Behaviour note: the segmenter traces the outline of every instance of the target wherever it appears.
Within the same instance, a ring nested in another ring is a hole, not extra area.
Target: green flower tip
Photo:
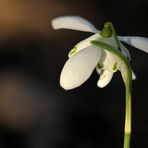
[[[112,32],[110,26],[112,23],[108,22],[106,23],[105,23],[102,31],[100,32],[101,36],[107,38],[112,36]]]

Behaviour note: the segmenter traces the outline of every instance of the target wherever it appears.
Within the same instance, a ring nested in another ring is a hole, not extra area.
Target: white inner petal
[[[104,49],[102,49],[101,53],[101,57],[99,62],[101,66],[102,64],[104,66],[103,69],[107,69],[109,71],[113,73],[113,72],[117,72],[115,71],[117,70],[120,63],[120,62],[119,58],[110,52]],[[116,70],[115,67],[115,66],[117,66]]]
[[[99,30],[95,28],[93,24],[87,20],[81,17],[77,16],[61,16],[63,17],[58,17],[52,20],[51,23],[53,28],[56,29],[70,29],[82,31],[95,33],[100,32]]]
[[[61,73],[60,80],[60,84],[63,88],[67,90],[75,88],[79,86],[85,82],[90,76],[95,68],[97,64],[98,63],[101,56],[101,49],[93,45],[86,48],[75,54],[75,55],[68,59],[64,66],[62,71]]]
[[[100,76],[100,77],[97,84],[98,86],[98,87],[102,88],[108,85],[111,80],[113,76],[113,73],[107,70],[104,70]]]
[[[77,48],[77,49],[74,53],[74,54],[71,54],[67,55],[70,57],[73,56],[73,55],[78,52],[85,48],[86,48],[91,45],[92,45],[90,42],[90,41],[95,40],[101,41],[109,44],[115,47],[116,49],[116,45],[113,37],[107,38],[102,37],[99,33],[97,33],[93,35],[80,42],[76,44],[74,48],[72,50],[75,48]],[[69,52],[71,53],[71,51]]]
[[[72,56],[83,49],[88,47],[92,45],[90,42],[92,40],[99,40],[101,37],[99,33],[98,33],[96,34],[95,34],[87,38],[82,41],[81,41],[75,45],[75,46],[72,50],[75,48],[76,48],[78,49],[74,52],[75,53],[71,55],[70,53],[68,56],[69,57],[71,57]],[[71,54],[71,51],[70,52]]]

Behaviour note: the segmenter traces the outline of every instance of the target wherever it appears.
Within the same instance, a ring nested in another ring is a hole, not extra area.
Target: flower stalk
[[[94,40],[90,42],[92,43],[92,44],[102,48],[112,53],[121,59],[123,63],[126,67],[127,72],[126,70],[125,78],[124,83],[125,81],[125,85],[126,101],[125,99],[126,103],[124,104],[126,104],[125,109],[125,120],[124,137],[124,146],[122,147],[126,148],[130,148],[131,131],[131,87],[132,77],[132,73],[130,65],[128,61],[120,51],[118,51],[112,46],[106,43],[99,41]]]
[[[125,105],[126,103],[125,114],[125,122],[124,137],[124,148],[130,148],[131,134],[131,77],[129,76],[125,85],[126,89],[126,101]]]
[[[126,103],[125,108],[125,122],[124,137],[124,148],[128,148],[130,147],[131,131],[131,84],[132,78],[133,77],[129,76],[128,75],[130,72],[128,72],[127,76],[127,79],[125,83],[125,90],[126,95],[125,95],[126,97],[125,102],[126,100],[125,105]],[[112,23],[110,22],[108,22],[104,24],[104,27],[101,33],[100,34],[104,37],[111,37],[113,33],[113,36],[116,43],[117,49],[121,50],[120,47],[120,43],[117,36],[116,32]]]

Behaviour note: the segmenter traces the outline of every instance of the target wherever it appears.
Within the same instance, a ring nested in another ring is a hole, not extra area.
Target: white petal
[[[102,88],[109,84],[109,83],[111,80],[113,76],[113,73],[107,70],[104,70],[100,76],[98,83],[97,82],[98,87]]]
[[[118,67],[120,63],[120,61],[118,57],[109,51],[108,51],[104,49],[102,49],[101,52],[101,57],[99,63],[101,65],[102,65],[104,70],[106,70],[106,69],[112,73],[116,72],[118,69]]]
[[[143,37],[129,36],[121,36],[117,37],[120,38],[118,39],[134,47],[146,52],[147,54],[148,52],[148,38]]]
[[[102,70],[96,67],[96,72],[100,75],[102,71]]]
[[[132,71],[132,80],[136,80],[137,77],[135,73]]]
[[[129,62],[131,60],[131,56],[127,48],[121,43],[120,44],[122,53],[129,59]]]
[[[96,29],[92,23],[85,19],[81,17],[77,16],[61,16],[63,17],[58,17],[52,20],[51,23],[53,28],[56,29],[69,29],[82,31],[95,33],[100,32],[100,31]]]
[[[61,73],[60,80],[60,84],[63,88],[67,90],[75,88],[79,86],[85,82],[90,76],[95,68],[97,64],[98,63],[101,56],[101,52],[100,48],[97,47],[92,45],[87,48],[86,48],[75,54],[75,55],[68,59],[64,66],[62,71]]]
[[[73,47],[72,52],[71,50],[68,56],[71,57],[72,56],[81,50],[82,50],[87,47],[91,45],[92,45],[90,41],[95,40],[97,40],[108,43],[109,44],[116,47],[116,45],[114,41],[113,37],[109,38],[105,38],[100,35],[100,33],[95,33],[97,34],[94,34],[91,36],[83,40],[76,44],[74,48]],[[76,49],[78,50],[75,50]],[[76,52],[73,52],[74,51]],[[72,53],[74,54],[71,54]]]

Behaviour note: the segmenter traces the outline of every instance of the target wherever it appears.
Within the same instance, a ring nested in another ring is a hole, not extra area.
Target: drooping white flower
[[[127,69],[125,60],[123,59],[130,60],[130,54],[126,47],[120,42],[119,41],[120,50],[118,49],[116,40],[112,34],[111,35],[106,37],[101,34],[102,32],[95,28],[90,22],[83,18],[76,16],[64,16],[62,17],[58,17],[52,20],[52,27],[55,29],[70,29],[88,32],[94,33],[95,34],[91,36],[75,45],[75,46],[69,53],[69,58],[65,64],[61,73],[60,80],[60,84],[63,88],[67,90],[72,89],[78,87],[84,83],[90,76],[95,68],[100,76],[100,77],[97,84],[101,88],[106,86],[111,80],[114,72],[115,72],[120,69],[121,74],[125,83],[127,75],[126,73]],[[148,53],[148,39],[143,37],[127,36],[118,36],[118,39],[130,45]],[[99,44],[99,46],[95,46],[91,41],[97,41],[105,44],[102,48]],[[115,53],[105,49],[109,46],[112,47],[113,51],[115,49]],[[135,75],[132,71],[132,75],[133,79],[135,79]],[[121,57],[120,55],[121,52]]]

